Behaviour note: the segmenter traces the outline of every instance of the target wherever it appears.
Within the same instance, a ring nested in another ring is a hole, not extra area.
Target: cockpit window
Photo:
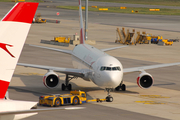
[[[119,66],[115,67],[110,67],[102,66],[100,69],[100,71],[121,71],[120,67]]]
[[[111,67],[106,67],[106,70],[111,71]]]
[[[115,70],[117,70],[117,67],[112,67],[113,72]]]
[[[121,71],[120,67],[117,67],[117,70]]]
[[[101,67],[100,70],[102,71],[106,69],[106,67]]]

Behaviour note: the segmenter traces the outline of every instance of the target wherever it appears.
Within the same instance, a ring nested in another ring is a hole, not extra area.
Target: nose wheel
[[[113,101],[113,97],[109,95],[109,96],[106,97],[106,102],[112,102]]]
[[[106,102],[112,102],[113,100],[113,98],[110,94],[111,88],[106,88],[107,93],[108,91],[108,96],[106,98]]]

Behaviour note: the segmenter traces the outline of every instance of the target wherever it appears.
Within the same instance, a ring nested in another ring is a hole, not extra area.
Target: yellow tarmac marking
[[[171,97],[167,97],[160,95],[140,95],[140,97],[145,98],[169,98]],[[150,101],[134,101],[137,103],[150,104],[167,104],[164,102]]]
[[[134,101],[137,103],[150,104],[167,104],[165,103],[153,101]]]
[[[93,8],[97,8],[97,6],[90,6]]]
[[[140,95],[140,97],[153,98],[169,98],[171,97],[167,97],[160,95]]]
[[[109,9],[107,8],[99,8],[100,11],[104,11],[102,10],[106,11]]]

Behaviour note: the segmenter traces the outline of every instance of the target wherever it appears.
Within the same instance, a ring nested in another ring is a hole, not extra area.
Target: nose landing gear
[[[113,98],[110,94],[111,88],[106,88],[107,93],[108,91],[108,96],[106,98],[106,102],[112,102],[113,100]]]

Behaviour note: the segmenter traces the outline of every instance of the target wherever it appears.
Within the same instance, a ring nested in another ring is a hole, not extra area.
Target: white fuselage
[[[83,78],[86,80],[90,80],[100,87],[107,88],[114,88],[118,86],[121,82],[123,77],[123,69],[122,65],[119,60],[103,52],[92,46],[85,44],[80,44],[76,46],[73,51],[73,57],[72,55],[73,65],[74,67],[80,69],[87,69],[87,68],[91,71]]]

